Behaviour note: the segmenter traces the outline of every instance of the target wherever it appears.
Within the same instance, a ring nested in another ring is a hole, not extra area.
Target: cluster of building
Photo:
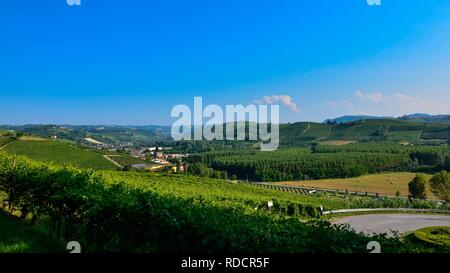
[[[151,160],[154,164],[136,164],[131,166],[137,169],[143,169],[153,171],[169,166],[172,167],[174,172],[182,171],[184,170],[178,170],[177,167],[172,165],[171,160],[177,159],[181,161],[185,157],[189,155],[185,154],[169,153],[164,153],[165,150],[170,150],[170,147],[148,147],[138,148],[134,147],[133,142],[125,143],[121,143],[116,145],[103,143],[92,138],[86,136],[84,139],[89,146],[92,146],[98,149],[106,149],[112,151],[120,151],[128,154],[132,156],[146,161]]]
[[[153,159],[153,161],[157,163],[164,164],[170,160],[177,159],[181,160],[189,155],[185,154],[169,153],[166,153],[163,151],[172,149],[169,147],[146,147],[148,148],[135,149],[131,150],[130,154],[133,156],[146,160],[147,159]]]

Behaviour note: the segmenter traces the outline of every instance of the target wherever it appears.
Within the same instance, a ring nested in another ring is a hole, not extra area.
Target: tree
[[[212,177],[217,179],[221,179],[222,177],[222,172],[214,170],[212,173]]]
[[[228,180],[228,174],[225,170],[223,173],[223,178],[224,180]]]
[[[22,138],[25,134],[22,132],[18,132],[16,133],[16,137],[19,141],[21,138],[21,136]]]
[[[408,184],[409,193],[411,198],[420,199],[426,199],[426,192],[428,180],[427,176],[423,174],[417,174],[415,178]]]
[[[430,183],[431,191],[440,198],[446,201],[450,201],[450,174],[446,171],[441,171],[441,172],[435,175],[431,178]]]
[[[211,168],[209,168],[203,164],[201,163],[193,163],[195,164],[191,164],[189,169],[188,170],[189,173],[196,176],[205,177],[210,177],[213,171]]]

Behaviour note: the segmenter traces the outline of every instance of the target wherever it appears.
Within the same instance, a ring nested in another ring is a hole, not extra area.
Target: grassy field
[[[48,253],[63,252],[64,248],[57,242],[49,237],[43,232],[38,229],[23,222],[14,216],[10,216],[0,210],[0,253]]]
[[[320,144],[325,145],[334,145],[338,146],[351,144],[356,142],[354,141],[338,140],[330,140],[332,141],[328,141],[320,142]]]
[[[115,165],[101,156],[100,154],[85,150],[58,141],[46,140],[48,141],[36,140],[28,140],[26,141],[15,141],[7,145],[4,149],[6,151],[13,154],[26,156],[32,159],[44,162],[52,162],[61,165],[72,165],[77,167],[99,169],[116,169]]]
[[[300,186],[330,189],[334,189],[354,191],[378,193],[385,195],[395,195],[398,190],[402,196],[408,196],[408,184],[415,175],[414,173],[387,173],[383,174],[369,175],[355,178],[337,179],[316,180],[304,181],[297,181],[279,182],[275,184],[280,184],[294,186]],[[430,192],[428,197],[433,197]]]
[[[33,140],[40,141],[49,140],[41,137],[35,136],[29,136],[27,135],[25,136],[20,137],[20,140],[22,141],[26,141]]]

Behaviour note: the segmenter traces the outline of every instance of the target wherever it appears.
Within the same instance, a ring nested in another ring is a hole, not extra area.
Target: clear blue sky
[[[321,121],[326,118],[347,114],[399,115],[417,112],[450,113],[450,0],[382,0],[382,6],[368,6],[365,0],[334,1],[330,0],[254,0],[183,0],[177,1],[159,0],[81,0],[81,6],[68,6],[65,0],[2,0],[0,4],[0,124],[56,123],[87,124],[171,124],[170,111],[175,104],[193,104],[193,96],[202,96],[205,104],[248,104],[275,95],[290,96],[299,111],[293,111],[294,107],[282,107],[282,121]]]

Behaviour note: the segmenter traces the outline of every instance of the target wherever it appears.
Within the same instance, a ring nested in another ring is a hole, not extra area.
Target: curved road
[[[432,226],[450,226],[450,216],[444,215],[435,215],[413,214],[373,214],[369,215],[360,215],[341,218],[332,222],[336,224],[348,224],[357,231],[367,233],[365,234],[370,234],[377,233],[375,234],[386,233],[391,234],[395,231],[402,233]]]

